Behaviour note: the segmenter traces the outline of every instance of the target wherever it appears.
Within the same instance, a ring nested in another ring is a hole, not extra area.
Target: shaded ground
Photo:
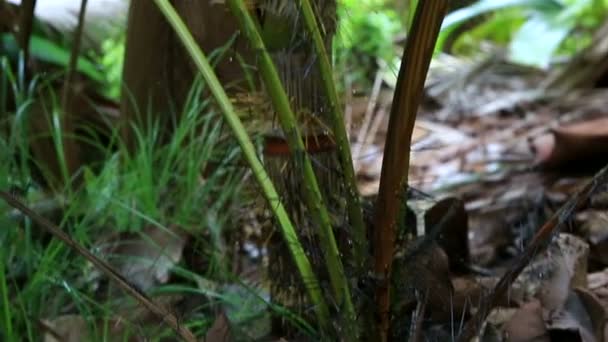
[[[605,118],[605,90],[601,89],[555,98],[538,90],[543,75],[536,71],[506,64],[497,58],[482,63],[471,63],[449,59],[449,69],[440,57],[427,83],[426,102],[419,116],[414,136],[410,185],[439,199],[447,196],[462,199],[469,223],[464,227],[460,216],[450,218],[440,233],[450,237],[447,244],[439,242],[453,265],[459,239],[467,240],[469,260],[466,264],[467,271],[451,269],[450,276],[454,294],[451,318],[439,317],[448,303],[441,299],[428,301],[424,330],[427,337],[437,340],[448,337],[437,333],[433,325],[443,326],[443,333],[460,330],[460,319],[476,313],[481,294],[489,293],[500,276],[512,267],[512,259],[520,254],[537,230],[606,162],[608,122]],[[515,283],[507,298],[503,298],[486,323],[482,340],[535,341],[569,340],[600,341],[604,339],[606,308],[606,259],[603,252],[608,232],[604,186],[600,184],[587,206],[567,218],[568,223],[555,238],[546,252],[538,253]],[[353,122],[362,122],[353,132],[354,137],[366,136],[358,129],[370,122],[369,136],[355,141],[365,141],[362,147],[354,146],[355,155],[359,150],[358,169],[361,193],[372,196],[378,188],[382,156],[381,152],[390,107],[390,88],[384,88],[368,98],[357,99],[352,105]],[[427,234],[431,230],[429,219],[436,223],[449,210],[442,208],[426,215]],[[435,204],[432,200],[421,208],[416,200],[409,203],[413,211],[433,210]],[[429,275],[426,287],[432,289],[437,277]],[[435,265],[432,272],[446,272],[445,268]],[[441,291],[430,291],[430,296],[441,296]],[[373,110],[368,109],[369,101],[376,102]],[[425,253],[432,255],[433,249],[429,248]]]

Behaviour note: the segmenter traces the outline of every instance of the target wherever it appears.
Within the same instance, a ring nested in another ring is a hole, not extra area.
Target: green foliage
[[[394,45],[395,38],[402,28],[400,18],[396,11],[387,6],[385,0],[340,0],[338,10],[339,23],[334,46],[336,63],[339,74],[348,74],[354,82],[366,80],[377,68],[379,62],[385,65],[393,65],[397,55]]]
[[[304,285],[314,306],[320,324],[327,324],[329,315],[327,305],[323,299],[317,278],[313,271],[308,257],[305,253],[293,225],[273,184],[257,156],[254,146],[225,91],[214,72],[207,58],[196,42],[183,21],[168,0],[156,0],[157,5],[178,36],[202,75],[209,86],[209,89],[221,110],[225,120],[239,144],[246,160],[250,167],[272,211],[302,279]],[[260,51],[263,64],[271,64],[268,54],[263,45],[262,38],[257,31],[256,26],[242,2],[232,1],[228,4],[240,23],[246,22],[243,28],[254,48]],[[299,140],[299,145],[303,144],[295,127],[296,123],[292,117],[288,122],[286,131],[292,133],[290,139]],[[276,74],[272,82],[266,82],[266,86],[273,87],[279,92],[284,91]],[[289,102],[281,95],[281,106],[289,108]],[[273,73],[272,67],[267,65],[264,76]],[[290,114],[277,110],[283,116]],[[293,139],[294,135],[298,139]],[[315,205],[319,206],[318,201]]]
[[[555,56],[562,53],[571,55],[588,44],[592,32],[602,21],[606,12],[607,0],[481,0],[472,5],[453,12],[447,16],[444,22],[438,46],[441,50],[442,42],[460,25],[481,16],[488,16],[485,22],[462,36],[460,40],[459,51],[475,51],[480,41],[488,40],[507,45],[508,57],[514,62],[543,68],[547,68]]]
[[[100,94],[112,99],[118,99],[120,94],[122,74],[122,66],[124,54],[124,31],[106,39],[101,45],[81,52],[77,64],[77,71],[95,83]],[[48,65],[57,70],[63,71],[67,69],[71,53],[72,44],[64,37],[49,33],[53,32],[43,24],[36,21],[30,41],[30,51],[31,57]],[[0,55],[8,57],[12,65],[16,65],[19,58],[19,49],[13,34],[3,32],[0,36]]]
[[[102,70],[104,70],[105,81],[104,82],[105,86],[102,90],[106,96],[113,99],[117,99],[120,97],[125,47],[125,36],[121,36],[117,38],[109,38],[102,43],[102,52],[99,61]]]
[[[67,67],[69,60],[71,51],[66,47],[62,46],[51,40],[41,36],[33,35],[30,40],[30,51],[33,57],[44,62],[63,67]],[[77,70],[81,72],[93,80],[99,82],[103,82],[104,76],[93,62],[84,57],[79,57],[77,65]],[[19,51],[15,38],[12,34],[5,33],[0,36],[0,55],[6,55],[16,59]]]
[[[121,143],[119,152],[110,155],[97,176],[89,169],[85,170],[86,192],[90,194],[88,208],[100,213],[124,212],[124,215],[100,215],[97,224],[113,226],[120,230],[137,231],[146,224],[161,222],[171,222],[183,227],[198,226],[202,217],[219,216],[224,220],[218,213],[226,207],[237,189],[239,173],[234,173],[234,167],[239,156],[238,151],[221,136],[221,124],[212,112],[207,115],[200,115],[208,111],[206,102],[200,101],[200,82],[199,91],[191,100],[176,127],[169,143],[163,143],[163,127],[157,123],[150,129],[144,132],[136,126],[132,127],[136,137],[136,154],[129,153]],[[201,179],[200,171],[213,166],[214,170],[206,179]],[[201,205],[206,208],[204,215],[201,211]]]
[[[221,281],[230,276],[222,238],[228,228],[234,226],[233,207],[239,197],[244,170],[236,166],[240,157],[239,149],[223,133],[222,123],[202,98],[203,86],[199,81],[191,92],[185,108],[174,125],[174,134],[167,140],[161,139],[161,127],[157,124],[149,131],[136,130],[138,150],[129,152],[116,130],[108,137],[101,137],[93,133],[78,137],[82,147],[99,157],[98,163],[82,170],[84,185],[76,190],[59,189],[51,194],[43,190],[38,177],[33,177],[37,162],[29,153],[28,124],[30,104],[36,100],[37,89],[41,83],[38,76],[29,83],[11,68],[7,58],[3,56],[0,60],[0,107],[3,111],[0,123],[0,188],[17,194],[45,216],[51,211],[60,212],[60,227],[85,246],[97,247],[102,237],[126,231],[137,234],[147,225],[165,229],[172,224],[191,232],[198,242],[200,256],[209,263],[208,270],[201,270],[210,281]],[[63,244],[43,233],[28,220],[0,201],[0,244],[5,247],[0,249],[0,341],[40,340],[42,332],[36,322],[44,318],[54,319],[69,311],[75,312],[88,321],[92,334],[102,340],[107,331],[97,322],[116,318],[116,302],[100,302],[95,291],[98,281],[87,263]],[[205,308],[197,313],[196,320],[202,329],[210,325],[215,315]],[[187,288],[200,289],[194,276],[187,276],[182,273],[179,278]],[[221,288],[217,290],[222,295],[212,300],[216,303],[234,299]],[[62,129],[57,126],[51,133],[56,141],[61,141]],[[51,110],[59,116],[60,110],[55,106]],[[217,236],[211,240],[201,239],[205,236]],[[200,277],[193,269],[188,274]],[[81,127],[86,131],[92,131],[91,127]],[[180,265],[183,271],[189,265]],[[166,332],[155,336],[165,336]]]

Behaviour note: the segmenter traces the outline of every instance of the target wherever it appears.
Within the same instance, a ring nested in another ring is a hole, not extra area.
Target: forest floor
[[[417,195],[407,198],[415,235],[437,240],[441,253],[429,248],[426,261],[440,254],[439,261],[405,269],[404,284],[417,272],[418,288],[432,289],[421,326],[429,340],[443,341],[457,334],[464,321],[478,313],[481,298],[492,292],[502,275],[510,271],[536,233],[606,162],[608,140],[607,91],[598,89],[556,97],[541,92],[542,73],[494,59],[483,63],[441,58],[434,60],[413,137],[409,184]],[[168,188],[176,189],[171,167],[184,165],[167,163],[158,168],[149,166],[158,161],[166,162],[164,149],[149,161],[136,158],[122,170],[112,154],[97,175],[87,174],[85,194],[76,208],[57,213],[62,198],[43,198],[35,204],[36,211],[68,223],[66,230],[87,243],[139,289],[148,292],[156,301],[189,319],[192,329],[212,340],[228,334],[256,339],[267,335],[270,329],[268,272],[268,239],[263,232],[273,223],[259,193],[239,186],[254,182],[236,159],[238,155],[214,117],[208,122],[209,136],[191,149],[193,155],[221,141],[224,148],[203,157],[203,165],[217,167],[217,156],[230,161],[221,166],[240,170],[233,175],[220,168],[203,178],[194,170],[191,183],[179,184],[180,191],[166,192]],[[484,321],[481,341],[602,341],[608,338],[607,320],[608,298],[608,195],[605,184],[600,184],[583,206],[560,218],[563,223],[547,248],[525,260],[527,266]],[[89,264],[49,242],[49,236],[34,234],[31,256],[32,273],[21,266],[23,258],[16,242],[7,254],[6,273],[11,284],[6,292],[19,297],[28,289],[30,297],[45,305],[23,316],[26,322],[34,311],[46,341],[79,341],[87,338],[87,327],[94,325],[103,336],[171,336],[171,331],[149,312],[138,307]],[[359,188],[364,198],[373,198],[378,190],[384,144],[393,89],[384,72],[380,72],[372,89],[350,90],[347,101],[346,112]],[[172,216],[176,211],[170,206],[158,208],[156,201],[148,204],[159,212],[145,212],[148,196],[142,192],[142,203],[128,204],[146,186],[159,202],[188,207],[183,217]],[[153,176],[143,180],[138,172],[149,171],[151,176],[161,169],[171,171],[162,184]],[[200,191],[198,200],[183,201],[193,192],[191,186]],[[87,312],[85,301],[96,303],[98,313]],[[411,307],[404,304],[404,321],[413,317]],[[133,185],[133,189],[116,186],[116,178]],[[9,216],[19,222],[24,221],[17,211],[9,211]],[[14,241],[29,241],[14,229]],[[151,169],[141,169],[140,160]],[[457,215],[448,214],[455,206]],[[450,289],[441,284],[446,278]]]
[[[443,247],[450,259],[463,255],[468,257],[468,271],[460,272],[451,269],[451,280],[454,290],[453,312],[458,318],[475,314],[481,294],[490,293],[501,275],[513,268],[513,262],[543,224],[607,163],[608,123],[605,112],[607,90],[597,89],[555,98],[539,92],[543,74],[496,60],[485,64],[451,60],[453,71],[446,72],[437,60],[427,82],[424,103],[415,126],[411,157],[410,186],[429,194],[437,201],[445,197],[461,200],[469,220],[457,217],[448,222],[442,232],[452,240]],[[550,247],[531,258],[523,272],[515,281],[508,294],[490,314],[483,331],[481,341],[602,341],[607,338],[606,313],[608,306],[608,201],[606,184],[601,184],[582,208],[570,213],[553,238]],[[374,196],[378,189],[382,159],[382,151],[390,108],[391,89],[387,87],[371,91],[371,96],[352,100],[352,122],[372,122],[369,126],[362,124],[352,130],[355,144],[363,142],[362,147],[353,147],[362,194]],[[447,213],[447,208],[434,210],[436,202],[413,211],[427,210],[433,223]],[[430,304],[427,312],[441,309]],[[432,327],[433,316],[430,312],[428,319]],[[373,127],[363,133],[361,127]],[[419,205],[413,200],[409,208]],[[467,245],[468,251],[458,251]]]

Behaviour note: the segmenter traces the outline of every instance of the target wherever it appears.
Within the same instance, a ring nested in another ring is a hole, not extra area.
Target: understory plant
[[[438,45],[439,50],[447,37],[466,23],[477,20],[478,24],[463,32],[459,39],[460,51],[469,54],[477,49],[480,41],[487,40],[506,46],[507,58],[514,62],[546,69],[560,55],[573,55],[589,44],[594,31],[604,20],[608,2],[604,0],[499,0],[478,0],[467,6],[450,13],[444,22]],[[543,44],[538,44],[537,37],[543,37]]]
[[[329,134],[337,149],[348,219],[348,249],[339,248],[327,199],[323,195],[294,109],[267,48],[268,38],[261,35],[259,23],[243,0],[225,0],[245,37],[256,52],[258,71],[297,167],[305,204],[319,238],[323,269],[316,270],[289,214],[235,108],[206,57],[168,0],[154,0],[177,34],[200,72],[204,82],[197,82],[167,142],[160,123],[153,123],[143,130],[133,122],[135,149],[123,142],[117,128],[104,138],[97,136],[94,129],[81,128],[92,134],[72,137],[103,157],[96,166],[82,168],[79,175],[70,175],[61,164],[66,190],[55,190],[57,205],[61,211],[60,223],[55,227],[22,207],[17,218],[25,223],[25,239],[20,239],[20,231],[14,229],[0,237],[2,242],[14,247],[0,254],[6,262],[0,269],[0,323],[9,339],[19,338],[22,330],[31,339],[37,334],[28,316],[45,317],[60,315],[66,302],[76,303],[70,312],[79,312],[97,336],[107,334],[107,330],[98,331],[95,319],[101,316],[110,326],[112,306],[98,303],[90,278],[79,278],[75,269],[87,268],[85,260],[72,257],[75,249],[108,275],[171,327],[183,340],[194,341],[201,331],[201,322],[191,318],[182,323],[174,314],[148,303],[146,295],[117,275],[82,245],[94,250],[96,238],[108,230],[141,234],[146,226],[170,232],[175,226],[193,236],[208,234],[211,247],[202,249],[209,252],[210,271],[203,279],[194,271],[178,267],[175,271],[188,286],[181,291],[195,293],[205,286],[206,294],[220,302],[229,300],[209,279],[226,277],[224,247],[217,234],[229,219],[228,208],[237,196],[242,175],[234,166],[239,158],[245,159],[276,221],[288,248],[314,313],[314,321],[304,322],[272,303],[271,309],[289,316],[303,328],[313,327],[315,338],[348,340],[373,339],[384,341],[390,340],[391,279],[399,210],[407,182],[412,129],[432,53],[448,0],[430,0],[419,3],[413,20],[398,79],[385,150],[380,189],[372,225],[368,227],[356,187],[349,142],[343,121],[342,104],[337,92],[330,58],[324,38],[328,33],[319,23],[319,1],[300,0],[290,4],[301,15],[314,57],[312,61],[321,74],[324,100],[328,102]],[[52,101],[48,105],[51,133],[57,156],[63,153],[62,108]],[[45,244],[33,238],[32,222],[42,226],[66,244],[54,240]],[[31,202],[40,189],[27,187],[19,194]],[[241,149],[237,153],[222,129],[224,122]],[[23,153],[18,166],[30,168],[31,157]],[[213,96],[215,106],[201,99],[203,89]],[[27,114],[15,114],[15,122],[26,121]],[[355,296],[362,292],[373,300],[361,301]],[[13,86],[16,99],[26,88]],[[13,170],[9,168],[0,172],[9,175],[9,189]],[[19,208],[9,195],[3,192],[3,198]],[[223,116],[223,122],[216,120],[215,107]],[[28,173],[25,185],[36,184]],[[12,141],[10,135],[20,130],[10,130],[5,140]],[[8,302],[22,310],[8,310]],[[15,149],[2,158],[11,160]],[[358,288],[361,283],[372,284],[365,289]],[[28,104],[23,95],[18,104]],[[12,217],[7,207],[3,217]],[[21,260],[28,261],[22,269]],[[179,292],[174,286],[168,291]],[[166,335],[162,330],[156,337]],[[34,242],[36,246],[22,245]],[[344,265],[354,265],[353,270]]]
[[[302,252],[301,244],[286,213],[264,171],[229,99],[201,50],[181,19],[167,0],[156,0],[157,4],[173,27],[209,85],[212,93],[238,141],[279,223],[280,228],[286,240],[317,314],[317,323],[325,337],[341,335],[348,340],[362,339],[363,334],[357,321],[372,322],[366,307],[355,307],[352,301],[350,284],[359,280],[346,279],[340,256],[344,251],[338,251],[333,232],[314,174],[285,91],[259,32],[257,24],[242,0],[227,0],[228,5],[252,47],[258,52],[258,65],[264,85],[271,99],[290,148],[303,170],[302,179],[308,207],[321,237],[320,242],[330,280],[333,299],[340,307],[337,327],[328,321],[326,297],[320,295],[316,277],[312,273],[307,255]],[[380,281],[376,287],[376,309],[380,319],[378,327],[370,327],[373,332],[365,332],[369,336],[376,335],[382,342],[389,339],[390,282],[391,266],[395,245],[397,216],[400,205],[400,191],[406,186],[409,161],[409,148],[416,112],[438,32],[447,6],[447,1],[427,1],[419,5],[412,26],[412,30],[404,56],[405,61],[400,72],[385,153],[380,192],[376,212],[383,214],[377,216],[373,234],[374,255],[368,254],[367,260],[375,259],[372,274]],[[332,79],[327,53],[319,37],[322,31],[313,18],[315,14],[309,1],[301,0],[298,5],[302,11],[310,37],[315,42],[314,47],[320,69],[326,73],[324,82],[326,97],[332,101],[330,107],[334,112],[332,132],[340,152],[346,154],[341,159],[343,169],[352,169],[352,165],[345,165],[351,160],[348,142],[341,136],[345,130]],[[358,195],[347,199],[351,207],[352,240],[366,239],[365,227],[358,231],[356,219],[358,211],[362,210],[358,202]],[[346,189],[355,189],[354,180],[343,170],[346,175],[342,180]],[[354,241],[356,248],[367,245],[367,241]],[[327,329],[333,325],[333,331]]]
[[[224,125],[201,95],[205,90],[205,83],[195,81],[183,111],[175,114],[174,129],[169,141],[163,139],[163,128],[157,123],[147,132],[135,127],[137,150],[131,151],[123,141],[117,127],[104,134],[85,123],[77,129],[79,135],[74,137],[93,161],[66,180],[64,188],[49,189],[47,166],[30,154],[30,143],[40,139],[60,142],[64,132],[60,126],[62,111],[55,100],[48,102],[49,82],[43,76],[27,80],[24,75],[15,72],[8,58],[0,59],[0,103],[3,115],[0,122],[0,189],[26,201],[31,208],[42,215],[57,219],[59,229],[73,241],[115,266],[123,262],[145,265],[155,271],[160,258],[164,258],[164,247],[154,244],[147,235],[150,231],[163,232],[167,236],[178,234],[185,236],[198,248],[194,258],[205,260],[206,269],[194,269],[182,259],[174,261],[171,286],[158,285],[151,292],[168,295],[210,298],[210,303],[235,306],[231,289],[220,285],[236,277],[228,267],[231,255],[219,236],[235,226],[233,211],[241,193],[245,170],[239,166],[240,150],[226,134]],[[85,340],[105,340],[117,338],[116,325],[120,326],[120,336],[126,338],[143,335],[135,322],[141,318],[136,314],[128,316],[135,304],[119,292],[106,299],[104,292],[105,280],[94,266],[71,248],[40,230],[40,223],[0,201],[0,244],[5,247],[0,249],[0,341],[40,340],[63,325],[73,328]],[[212,324],[215,317],[206,307],[182,321],[183,325],[201,336]],[[151,257],[135,257],[111,252],[126,237],[149,245]],[[260,295],[252,296],[248,307],[237,317],[244,322],[253,319],[265,305]],[[54,129],[46,136],[32,133],[31,120],[36,115],[45,115]],[[147,325],[144,335],[159,340],[171,334],[169,326]],[[59,142],[53,146],[58,156],[62,147]],[[242,284],[244,290],[251,285]]]

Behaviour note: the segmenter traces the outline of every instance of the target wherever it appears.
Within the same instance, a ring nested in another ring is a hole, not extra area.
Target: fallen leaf
[[[207,342],[228,342],[233,340],[230,333],[230,322],[225,314],[221,313],[216,319],[212,326],[210,327],[205,336],[204,341]]]
[[[607,313],[604,307],[598,297],[589,290],[584,288],[577,287],[574,290],[578,295],[584,305],[589,316],[592,322],[593,327],[593,331],[597,341],[601,342],[605,341],[604,332],[608,318]]]
[[[524,304],[516,311],[508,322],[504,325],[504,329],[506,336],[506,341],[511,342],[549,342],[551,341],[542,316],[542,306],[539,300],[533,300]]]
[[[60,316],[53,319],[47,319],[39,321],[43,332],[43,342],[76,342],[97,340],[94,335],[91,335],[92,331],[91,327],[87,321],[82,316],[73,314]],[[137,334],[138,329],[134,329],[125,319],[112,318],[107,321],[101,320],[94,322],[97,327],[96,331],[104,331],[105,337],[110,340],[134,342],[144,341],[147,339]]]
[[[571,289],[575,287],[587,287],[587,260],[589,253],[589,246],[581,239],[573,235],[561,233],[556,240],[552,244],[544,257],[549,261],[549,268],[543,272],[541,288],[538,294],[538,298],[546,309],[551,310],[560,310],[569,297]]]
[[[431,207],[424,214],[425,234],[431,234],[435,231],[438,231],[437,242],[443,249],[449,258],[451,270],[458,270],[462,271],[464,266],[469,263],[468,228],[468,216],[463,201],[455,197],[447,197],[439,200]]]
[[[608,265],[608,213],[604,210],[589,210],[576,217],[581,217],[584,221],[581,228],[590,244],[590,258],[594,261],[601,263],[603,265]]]
[[[434,242],[430,242],[429,244],[403,252],[398,253],[394,261],[392,282],[394,286],[395,296],[395,312],[404,313],[413,307],[419,297],[423,297],[428,294],[427,301],[427,311],[433,321],[442,321],[450,318],[452,305],[453,289],[449,276],[449,260],[444,250]]]
[[[535,139],[531,143],[531,147],[535,151],[537,163],[547,168],[553,168],[557,169],[561,166],[574,165],[571,163],[578,163],[576,167],[580,167],[581,163],[596,163],[606,160],[608,149],[608,118],[599,118],[556,128],[552,130],[551,134],[541,136]]]
[[[163,229],[155,226],[147,226],[138,235],[131,234],[122,236],[111,254],[110,262],[118,269],[120,273],[141,290],[146,291],[157,285],[166,283],[169,279],[170,271],[177,262],[181,259],[186,240],[183,234],[176,228]]]
[[[555,310],[548,310],[546,316],[547,325],[552,341],[572,341],[591,342],[598,341],[593,322],[583,302],[580,297],[575,291],[571,290],[567,299],[562,308]],[[600,333],[599,338],[604,338]]]
[[[42,321],[46,331],[44,335],[44,342],[77,342],[84,341],[89,339],[88,333],[89,329],[86,322],[82,316],[78,315],[64,315],[51,320],[44,320]]]
[[[470,314],[475,305],[480,302],[481,298],[489,292],[490,288],[484,288],[479,282],[472,278],[468,277],[455,277],[451,279],[454,292],[452,303],[454,313],[459,317],[463,316],[465,317]]]

